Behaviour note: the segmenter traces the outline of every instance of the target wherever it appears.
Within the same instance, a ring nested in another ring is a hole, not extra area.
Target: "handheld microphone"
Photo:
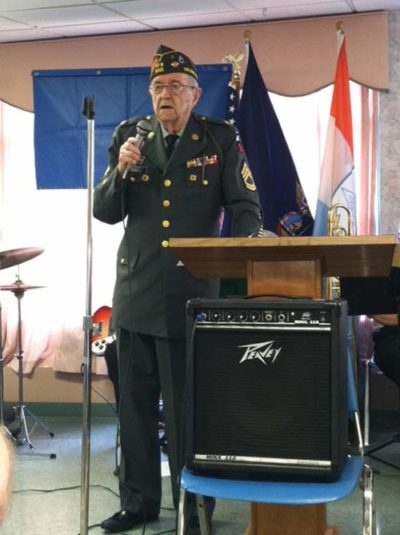
[[[143,148],[145,141],[147,135],[152,129],[150,122],[144,119],[142,119],[137,123],[136,128],[137,133],[135,137],[136,145],[140,151]],[[127,167],[124,173],[122,178],[125,180],[128,174],[134,167]]]

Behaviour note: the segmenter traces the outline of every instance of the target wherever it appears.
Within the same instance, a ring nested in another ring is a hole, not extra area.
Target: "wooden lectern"
[[[247,279],[248,295],[281,295],[317,299],[322,298],[322,279],[327,276],[366,277],[388,277],[392,265],[399,256],[398,247],[394,236],[354,236],[334,237],[233,238],[192,238],[170,239],[170,245],[178,259],[182,261],[191,274],[197,278],[222,279]],[[339,534],[337,529],[327,527],[325,504],[314,506],[288,506],[256,504],[252,503],[250,523],[246,531],[246,535],[330,535]]]

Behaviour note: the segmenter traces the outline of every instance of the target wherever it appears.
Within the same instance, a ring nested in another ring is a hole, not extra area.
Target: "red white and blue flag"
[[[333,225],[336,228],[348,229],[349,223],[349,213],[351,223],[350,227],[351,234],[356,234],[356,200],[353,150],[352,120],[350,90],[345,38],[343,32],[339,30],[339,47],[333,94],[320,180],[318,199],[313,232],[315,236],[328,235],[328,211],[335,206],[344,207],[349,211],[337,209],[336,214],[336,220]]]

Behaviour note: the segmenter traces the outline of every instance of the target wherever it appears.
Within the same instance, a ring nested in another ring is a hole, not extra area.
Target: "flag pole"
[[[343,219],[347,222],[345,235],[349,235],[353,234],[356,227],[356,222],[354,222],[350,208],[340,203],[332,204],[328,213],[328,223],[332,217],[329,214],[334,214],[334,224],[339,231],[338,235],[342,235],[340,230],[344,228],[341,222],[340,209],[344,214]],[[350,345],[349,349],[355,375],[354,379],[357,385],[357,373],[356,371],[358,367],[357,360],[357,342],[358,328],[354,317],[348,317],[348,328],[350,329],[350,333],[348,333]],[[336,23],[337,37],[337,57],[339,55],[345,36],[344,24],[342,20]],[[341,294],[340,280],[336,277],[331,277],[328,281],[328,289],[335,291],[336,289],[336,296]],[[362,439],[361,428],[358,414],[356,414],[355,422],[357,435]]]
[[[249,57],[249,47],[251,40],[251,30],[246,30],[244,31],[245,47],[246,66],[246,68],[247,68]]]

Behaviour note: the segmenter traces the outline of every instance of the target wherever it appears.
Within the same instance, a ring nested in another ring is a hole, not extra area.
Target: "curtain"
[[[364,235],[375,235],[379,233],[377,202],[376,196],[376,192],[379,188],[379,177],[377,153],[378,153],[377,137],[378,127],[379,97],[378,92],[374,91],[369,88],[360,86],[361,102],[361,126],[360,161],[360,189],[359,202],[357,207],[358,215],[358,224],[359,234]]]
[[[348,47],[348,55],[350,78],[363,85],[379,90],[389,90],[389,46],[388,12],[381,11],[284,20],[185,29],[135,33],[12,43],[0,45],[0,61],[2,75],[0,79],[0,99],[27,110],[33,110],[31,79],[32,69],[98,69],[100,60],[102,68],[139,67],[150,64],[154,53],[161,42],[187,53],[198,65],[204,63],[219,63],[223,57],[234,52],[244,52],[244,35],[251,31],[251,42],[257,57],[266,59],[259,67],[269,91],[288,96],[296,96],[309,94],[332,83],[337,59],[336,25],[340,20],[344,25]]]
[[[379,103],[379,93],[360,85],[360,105],[361,113],[359,157],[360,161],[359,200],[357,208],[359,235],[379,235],[379,200],[376,194],[379,190],[380,180],[378,155],[379,151],[378,138]],[[373,343],[372,336],[374,321],[365,315],[359,318],[358,327],[358,355],[360,363],[370,358],[373,353]]]

